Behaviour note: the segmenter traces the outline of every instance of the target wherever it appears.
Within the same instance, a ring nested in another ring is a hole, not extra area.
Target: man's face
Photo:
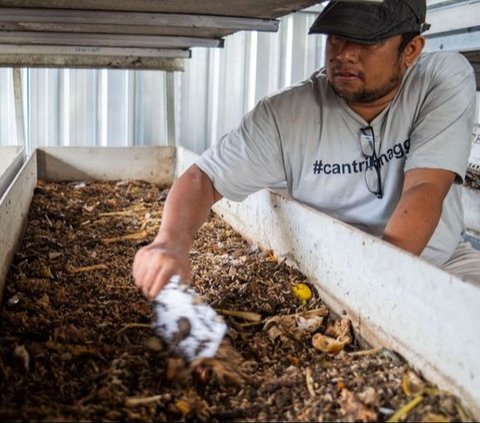
[[[393,97],[401,83],[405,71],[400,54],[398,50],[401,42],[401,35],[394,36],[374,45],[359,44],[334,35],[329,35],[327,39],[326,55],[328,80],[338,95],[344,98],[350,104],[360,104],[374,103],[385,98]]]

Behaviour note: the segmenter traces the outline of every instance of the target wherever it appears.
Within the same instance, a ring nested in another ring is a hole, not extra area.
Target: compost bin
[[[290,200],[282,193],[263,190],[239,204],[223,200],[213,207],[216,214],[253,245],[271,254],[279,264],[292,266],[285,273],[299,271],[306,281],[316,288],[319,297],[336,315],[349,320],[356,335],[372,349],[380,347],[404,357],[411,366],[427,379],[461,398],[465,407],[478,418],[480,414],[480,367],[478,363],[478,352],[480,348],[477,325],[480,315],[480,288],[452,276],[414,256],[316,211]],[[139,180],[153,183],[159,186],[167,186],[195,159],[195,155],[187,150],[173,147],[93,148],[59,147],[36,150],[24,165],[2,197],[0,208],[1,244],[0,264],[1,292],[5,291],[5,279],[12,259],[19,245],[34,192],[40,181],[84,181],[107,180],[112,181]],[[307,372],[307,386],[313,377]],[[291,362],[297,364],[300,356]],[[26,355],[17,351],[20,358]]]

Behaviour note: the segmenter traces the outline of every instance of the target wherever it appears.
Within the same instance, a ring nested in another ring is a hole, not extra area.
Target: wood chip
[[[96,265],[87,266],[81,267],[71,267],[67,270],[71,273],[83,273],[96,271],[101,270],[108,270],[109,268],[107,265],[103,264],[98,264]]]
[[[224,315],[240,318],[246,320],[250,322],[254,322],[258,323],[262,320],[262,316],[260,314],[251,312],[241,311],[232,310],[220,309],[217,308],[216,311]]]
[[[147,231],[142,231],[137,233],[127,234],[121,236],[110,238],[105,238],[100,241],[104,244],[111,244],[124,241],[138,240],[142,240],[145,239],[148,235]]]

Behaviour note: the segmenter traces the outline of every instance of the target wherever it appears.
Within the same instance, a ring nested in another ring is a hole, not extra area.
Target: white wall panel
[[[13,87],[13,77],[11,69],[0,69],[0,145],[16,145],[17,143],[16,120],[14,98]]]
[[[116,146],[134,145],[135,128],[134,115],[131,109],[135,103],[134,98],[135,94],[134,79],[131,71],[126,71],[114,70],[107,73],[106,81],[107,87],[106,117],[107,123],[107,145]]]
[[[180,124],[181,140],[180,144],[194,151],[201,151],[205,143],[205,138],[207,134],[208,123],[207,120],[209,104],[209,73],[212,51],[203,49],[193,49],[192,54],[192,59],[188,60],[187,70],[181,77],[181,105]]]
[[[59,126],[60,110],[59,106],[60,90],[61,85],[60,83],[61,74],[59,70],[53,69],[37,69],[36,72],[27,72],[28,84],[28,100],[27,121],[29,130],[27,136],[27,140],[35,140],[35,146],[49,146],[58,145],[59,141]]]
[[[67,138],[60,141],[59,145],[65,144],[75,146],[93,146],[98,145],[98,131],[99,127],[97,124],[98,100],[97,95],[99,83],[99,72],[95,70],[66,70],[66,74],[67,79],[65,83],[68,95],[64,99],[65,115],[68,116],[68,126],[65,131]],[[42,145],[35,138],[35,134],[31,134],[32,148]],[[46,116],[46,119],[55,119],[54,115]]]

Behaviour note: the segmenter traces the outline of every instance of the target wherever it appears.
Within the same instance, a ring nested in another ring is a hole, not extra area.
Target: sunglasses
[[[379,199],[383,199],[383,192],[381,174],[380,162],[377,155],[375,145],[375,137],[373,129],[370,125],[360,129],[360,137],[362,152],[367,159],[367,164],[365,172],[365,181],[368,191],[375,195]]]

